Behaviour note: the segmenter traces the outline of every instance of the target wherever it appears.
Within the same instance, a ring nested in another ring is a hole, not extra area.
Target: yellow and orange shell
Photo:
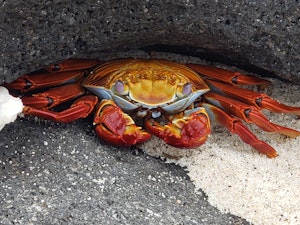
[[[99,96],[99,92],[103,92],[101,97],[108,98],[108,94],[113,100],[113,95],[116,95],[115,87],[116,82],[121,81],[124,85],[122,92],[116,94],[123,96],[128,101],[132,103],[133,102],[148,108],[159,107],[167,104],[171,104],[184,98],[189,99],[183,93],[183,89],[186,84],[191,84],[191,92],[188,97],[194,96],[193,99],[208,91],[209,87],[196,72],[189,68],[180,64],[160,59],[153,60],[141,59],[124,59],[120,60],[116,60],[103,64],[94,70],[87,78],[82,85]],[[116,102],[118,105],[118,100]]]

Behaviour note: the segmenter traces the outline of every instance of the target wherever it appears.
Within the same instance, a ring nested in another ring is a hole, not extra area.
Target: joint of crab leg
[[[98,97],[91,95],[87,95],[81,97],[77,100],[67,109],[59,112],[53,111],[46,109],[39,109],[28,106],[23,107],[23,112],[24,114],[28,114],[51,120],[58,122],[68,123],[78,119],[81,118],[86,118],[93,110],[98,101]]]
[[[54,74],[47,73],[43,73],[27,74],[21,77],[10,83],[6,84],[4,84],[5,87],[9,89],[18,90],[22,92],[26,92],[31,90],[35,90],[39,88],[51,87],[51,86],[67,84],[72,83],[74,83],[80,80],[84,76],[84,72],[80,71],[70,71],[68,72],[61,72]]]
[[[31,81],[27,78],[28,76],[29,75],[25,75],[23,76],[18,78],[10,83],[5,83],[2,85],[8,89],[23,91],[26,91],[30,89],[33,85]]]
[[[22,97],[22,101],[24,105],[29,106],[36,108],[52,108],[60,104],[69,100],[74,99],[84,94],[85,90],[80,84],[76,83],[74,84],[70,84],[61,86],[54,88],[42,93],[34,94],[32,96],[28,96]]]
[[[129,146],[144,142],[152,136],[148,132],[144,131],[141,127],[135,125],[135,124],[131,117],[123,112],[115,103],[110,100],[102,100],[99,106],[95,115],[94,122],[96,126],[95,130],[98,136],[105,141],[111,144],[119,146]]]
[[[286,105],[274,100],[275,99],[273,99],[266,95],[264,95],[261,97],[256,99],[256,103],[263,109],[266,109],[273,112],[278,113],[282,113],[293,114],[299,116],[300,116],[300,107],[295,107]]]
[[[145,121],[145,126],[150,132],[164,140],[168,144],[177,147],[194,148],[198,147],[206,141],[208,136],[210,133],[210,125],[209,121],[208,116],[203,108],[195,108],[192,113],[188,112],[183,115],[181,113],[170,116],[170,122],[165,125],[161,125],[152,118]]]

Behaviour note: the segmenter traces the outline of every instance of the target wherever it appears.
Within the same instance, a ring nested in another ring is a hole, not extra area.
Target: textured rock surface
[[[140,48],[157,44],[164,44],[169,46],[168,51],[182,51],[187,54],[193,54],[207,57],[211,60],[219,60],[229,63],[261,68],[300,84],[300,61],[299,56],[300,50],[299,27],[300,1],[248,1],[247,3],[238,1],[192,1],[188,0],[170,1],[141,1],[137,0],[125,1],[62,1],[58,0],[52,1],[1,1],[0,3],[1,30],[0,41],[2,45],[0,58],[1,64],[0,79],[17,77],[21,73],[35,69],[43,65],[72,56],[83,55],[93,52],[96,57],[98,52],[105,51]],[[182,46],[178,49],[172,46]]]
[[[0,133],[0,224],[10,225],[15,224],[23,225],[36,224],[85,224],[89,225],[100,224],[200,224],[228,225],[230,224],[243,225],[249,224],[238,217],[222,213],[208,203],[205,194],[195,194],[193,185],[182,168],[169,164],[164,164],[161,160],[152,158],[135,149],[115,148],[105,144],[92,134],[91,117],[90,120],[79,121],[65,125],[49,122],[42,122],[38,123],[25,119],[6,126]]]

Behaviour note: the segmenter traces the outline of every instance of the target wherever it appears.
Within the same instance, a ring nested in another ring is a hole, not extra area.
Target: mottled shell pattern
[[[192,104],[197,98],[210,89],[197,73],[185,66],[168,61],[162,60],[131,59],[115,60],[101,65],[92,72],[84,81],[83,86],[101,98],[113,100],[117,105],[125,111],[131,111],[141,107],[147,109],[160,108],[167,113],[174,113],[182,111]]]

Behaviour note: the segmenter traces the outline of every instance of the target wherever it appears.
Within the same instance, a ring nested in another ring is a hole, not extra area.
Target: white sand
[[[1,86],[0,87],[0,130],[7,124],[14,121],[17,117],[18,114],[22,112],[23,106],[21,99],[9,95],[8,91],[5,87]]]
[[[300,137],[293,139],[276,134],[264,133],[252,125],[251,128],[257,135],[261,139],[273,146],[280,155],[274,159],[270,159],[256,152],[250,147],[242,142],[236,135],[232,135],[223,128],[219,126],[214,126],[211,136],[207,142],[197,150],[179,150],[165,145],[162,141],[155,138],[150,143],[144,144],[145,151],[152,155],[161,155],[167,153],[168,155],[181,156],[179,160],[167,159],[168,163],[172,162],[184,167],[187,171],[197,190],[201,189],[207,194],[209,203],[225,213],[229,212],[233,214],[241,217],[254,224],[261,225],[275,225],[279,224],[300,225]],[[284,103],[300,107],[300,90],[299,86],[283,83],[273,79],[274,84],[271,89],[272,93],[272,97],[277,99]],[[279,114],[271,114],[267,112],[266,114],[272,121],[295,129],[300,130],[300,120],[295,116],[291,116]],[[159,154],[156,149],[161,149]]]

